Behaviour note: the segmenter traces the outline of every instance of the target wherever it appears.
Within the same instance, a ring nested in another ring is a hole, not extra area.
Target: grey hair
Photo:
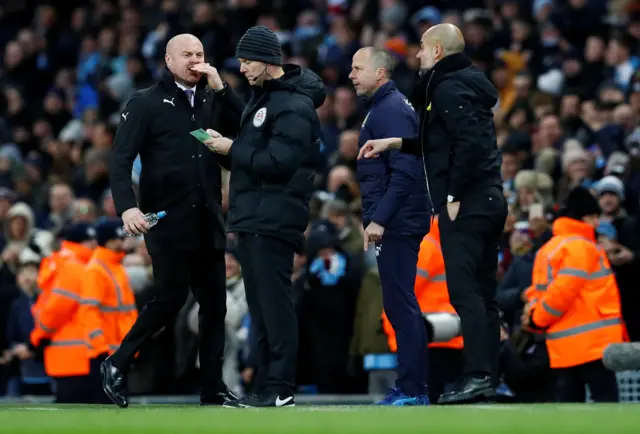
[[[396,62],[394,58],[386,51],[382,49],[376,48],[371,48],[370,58],[376,68],[381,68],[385,69],[387,78],[391,76],[396,66]]]

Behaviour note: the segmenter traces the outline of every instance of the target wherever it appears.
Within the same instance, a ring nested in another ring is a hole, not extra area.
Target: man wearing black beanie
[[[544,331],[551,366],[557,377],[556,398],[558,402],[585,402],[585,385],[589,386],[591,397],[595,402],[618,402],[618,389],[615,373],[606,369],[601,358],[607,345],[623,342],[623,325],[617,284],[605,252],[597,246],[595,230],[600,212],[597,200],[587,189],[579,187],[571,191],[561,216],[553,223],[553,238],[539,250],[535,258],[532,285],[536,293],[526,307],[522,317],[523,326],[539,331]]]
[[[294,253],[302,251],[309,214],[309,201],[314,188],[313,181],[320,149],[320,124],[315,110],[323,104],[325,98],[324,83],[313,72],[295,65],[283,65],[281,48],[276,34],[262,25],[249,29],[238,43],[236,53],[241,65],[240,71],[248,80],[253,89],[253,94],[243,114],[239,134],[233,141],[212,130],[207,131],[213,138],[205,142],[212,151],[229,156],[231,161],[229,232],[237,232],[238,240],[237,250],[242,268],[248,305],[257,342],[257,375],[253,392],[250,396],[224,404],[235,407],[274,407],[293,406],[298,340],[298,328],[291,281]]]

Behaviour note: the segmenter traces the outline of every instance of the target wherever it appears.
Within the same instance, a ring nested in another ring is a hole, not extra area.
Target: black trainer
[[[256,394],[251,394],[235,399],[230,399],[225,401],[222,406],[225,408],[242,408],[244,407],[240,404],[248,400],[253,398]]]
[[[282,407],[295,407],[295,400],[293,395],[287,394],[266,393],[264,394],[251,394],[236,401],[229,401],[225,402],[224,407],[231,408],[264,408],[275,407],[273,408]]]
[[[235,401],[239,399],[226,385],[223,388],[213,393],[204,390],[200,397],[200,405],[204,406],[211,405],[223,405],[229,401]]]

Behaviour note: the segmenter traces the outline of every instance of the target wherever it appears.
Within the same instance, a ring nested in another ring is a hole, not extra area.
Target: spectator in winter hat
[[[542,172],[548,174],[554,179],[560,176],[559,171],[560,171],[559,154],[557,150],[553,148],[545,148],[540,150],[535,157],[534,167],[536,171]]]
[[[119,218],[103,218],[95,226],[96,239],[99,246],[103,247],[106,246],[109,241],[117,240],[124,241],[126,237],[123,227],[123,221]],[[124,244],[122,243],[117,243],[115,248],[111,247],[112,250],[123,250]]]
[[[62,229],[60,234],[61,238],[67,241],[74,243],[81,243],[93,241],[95,242],[96,237],[96,233],[95,229],[91,224],[83,222],[77,223],[72,223],[66,226]]]
[[[640,182],[631,169],[631,158],[627,153],[620,151],[615,151],[608,158],[603,174],[605,176],[614,176],[621,180],[624,186],[625,197],[624,206],[627,212],[631,215],[636,215],[640,201]]]
[[[626,211],[622,205],[625,199],[624,185],[620,179],[614,176],[606,176],[599,181],[595,186],[595,191],[597,195],[600,207],[602,210],[602,219],[609,221],[612,221],[614,218],[626,215]]]
[[[47,256],[52,252],[54,237],[50,232],[35,228],[35,217],[32,208],[24,202],[18,202],[9,209],[4,227],[4,234],[6,242],[0,258],[0,264],[6,264],[12,272],[16,271],[20,254],[26,249],[31,250],[42,257]]]
[[[589,177],[591,176],[592,164],[590,154],[580,146],[574,147],[571,145],[570,149],[565,150],[562,156],[562,166],[563,174],[558,182],[557,197],[558,201],[562,203],[567,198],[570,191],[576,187],[582,185],[590,188],[590,182]],[[568,140],[569,145],[574,142]]]
[[[545,206],[549,205],[553,202],[552,195],[554,183],[550,176],[545,173],[528,170],[522,170],[516,176],[514,184],[517,195],[517,200],[511,210],[510,214],[515,217],[516,221],[528,220],[529,207],[534,204],[542,204]]]

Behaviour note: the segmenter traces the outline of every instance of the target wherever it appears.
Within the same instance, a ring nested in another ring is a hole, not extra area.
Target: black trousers
[[[125,371],[134,360],[134,356],[141,346],[163,327],[171,322],[186,302],[190,287],[199,305],[199,330],[198,337],[201,378],[204,394],[217,392],[223,388],[222,379],[223,353],[225,342],[226,286],[224,251],[211,249],[190,252],[184,251],[154,253],[151,255],[154,275],[154,293],[151,299],[141,310],[138,318],[116,352],[111,357],[113,364],[119,369]]]
[[[498,252],[500,238],[503,230],[508,210],[502,191],[498,187],[489,189],[485,192],[469,193],[461,200],[458,214],[452,222],[445,208],[440,214],[439,223],[441,234],[441,243],[445,265],[450,300],[461,320],[462,335],[464,339],[464,376],[482,376],[491,375],[495,387],[499,380],[500,320],[496,299]]]
[[[591,394],[591,398],[594,402],[603,403],[611,403],[619,401],[619,397],[617,379],[615,373],[609,370],[603,365],[602,359],[569,368],[553,369],[557,376],[556,400],[559,402],[570,403],[584,403],[586,399],[586,393],[585,386],[588,386]]]
[[[428,395],[431,403],[436,403],[440,396],[448,390],[459,378],[462,372],[464,359],[462,349],[432,347],[428,349],[429,364],[428,362]]]
[[[293,285],[291,280],[295,250],[293,245],[285,241],[272,237],[239,232],[237,249],[242,271],[247,301],[251,318],[252,331],[255,335],[254,359],[257,365],[257,371],[253,389],[253,393],[276,393],[288,396],[294,392],[298,341],[298,323],[294,303]]]
[[[57,377],[53,378],[53,389],[55,398],[54,402],[61,404],[89,404],[94,403],[95,397],[95,388],[92,387],[94,383],[89,375],[85,376]]]

